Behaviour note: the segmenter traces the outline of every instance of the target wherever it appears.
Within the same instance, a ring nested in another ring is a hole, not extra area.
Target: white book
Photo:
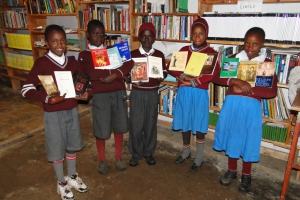
[[[76,95],[71,71],[54,71],[55,76],[58,88],[61,96],[65,94],[66,93],[65,99],[66,98],[75,98]]]
[[[163,75],[162,58],[153,56],[148,56],[147,62],[148,70],[148,76],[151,78],[163,78]]]

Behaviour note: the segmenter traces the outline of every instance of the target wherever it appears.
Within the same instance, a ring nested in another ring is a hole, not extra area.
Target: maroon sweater
[[[51,105],[45,102],[47,97],[47,94],[43,87],[41,87],[41,91],[37,91],[36,88],[40,81],[37,75],[52,75],[53,79],[57,85],[56,81],[54,71],[71,71],[72,75],[74,74],[75,70],[81,71],[79,63],[74,58],[70,58],[66,57],[65,62],[62,66],[50,57],[50,56],[46,55],[45,56],[38,58],[35,62],[31,71],[30,71],[29,75],[22,88],[21,92],[23,96],[29,99],[43,103],[43,107],[44,111],[51,112],[65,110],[70,110],[78,105],[76,98],[66,98],[65,101],[60,103]]]
[[[212,82],[219,85],[228,85],[229,83],[229,79],[227,78],[219,78],[220,70],[220,66],[219,62],[217,62],[213,74],[209,75],[201,75],[197,78],[195,79],[195,83],[198,85],[195,87],[203,89],[208,90],[209,84],[211,82]],[[214,49],[206,45],[202,48],[198,50],[198,52],[203,53],[211,53],[216,52]],[[193,50],[191,47],[191,45],[183,47],[178,51],[187,51],[188,53],[188,55],[187,64],[188,62],[193,51]],[[168,72],[173,76],[176,77],[180,77],[181,73],[182,74],[184,73],[180,71],[175,71],[169,70],[168,71],[170,62],[167,67]],[[180,86],[183,84],[180,82],[178,82],[178,86]],[[189,87],[193,87],[191,86],[186,86]]]
[[[274,98],[277,94],[277,85],[278,79],[276,74],[274,74],[272,86],[271,88],[263,87],[252,87],[253,95],[249,95],[242,93],[236,93],[232,91],[233,90],[229,88],[227,91],[226,95],[235,95],[248,97],[256,99],[260,101],[261,101],[262,98]],[[265,61],[266,62],[271,62],[271,60],[266,58]],[[237,55],[235,54],[230,57],[234,57],[233,58]]]
[[[112,70],[106,69],[101,70],[99,69],[95,69],[93,63],[92,56],[90,50],[87,50],[80,52],[78,58],[79,63],[84,73],[92,76],[91,79],[91,87],[93,91],[94,94],[101,93],[106,93],[113,92],[121,90],[125,90],[125,84],[123,80],[123,77],[131,71],[133,65],[133,61],[129,61],[125,62],[122,66],[117,69],[110,69]],[[111,83],[110,84],[102,83],[100,82],[100,78],[101,78],[105,77],[110,74],[115,74],[119,77]]]
[[[142,83],[144,84],[140,86],[134,86],[136,85],[132,84],[132,89],[141,90],[158,90],[160,83],[156,78],[149,78],[149,82]],[[154,49],[154,52],[150,55],[153,56],[162,58],[163,74],[165,79],[167,75],[165,60],[164,55],[160,50]],[[147,55],[141,54],[139,50],[140,49],[136,49],[136,50],[131,51],[131,58],[136,58],[147,57]],[[130,79],[130,74],[129,77]],[[132,64],[133,66],[133,63]]]

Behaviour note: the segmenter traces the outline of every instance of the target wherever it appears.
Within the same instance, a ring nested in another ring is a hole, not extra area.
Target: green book
[[[235,78],[237,77],[239,62],[239,58],[223,58],[221,67],[220,78]]]
[[[188,13],[188,0],[177,0],[177,7],[176,11],[179,12],[184,13]]]

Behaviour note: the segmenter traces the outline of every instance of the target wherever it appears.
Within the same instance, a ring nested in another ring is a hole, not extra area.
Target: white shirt
[[[48,54],[50,57],[61,65],[63,65],[65,62],[65,55],[64,54],[60,57],[56,55],[49,50]]]

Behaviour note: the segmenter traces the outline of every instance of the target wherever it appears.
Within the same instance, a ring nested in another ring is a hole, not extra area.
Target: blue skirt
[[[186,87],[182,86],[184,87],[179,87],[177,94],[174,110],[173,117],[174,115],[172,126],[172,130],[182,130],[182,132],[192,131],[193,134],[196,134],[198,132],[207,133],[209,120],[209,108],[208,91],[202,89],[190,87]]]
[[[260,159],[260,149],[262,134],[262,116],[261,105],[259,101],[255,99],[240,96],[228,95],[224,103],[219,115],[218,121],[216,126],[214,143],[213,148],[218,151],[225,151],[227,155],[231,158],[238,158],[242,157],[244,162],[258,162]]]

